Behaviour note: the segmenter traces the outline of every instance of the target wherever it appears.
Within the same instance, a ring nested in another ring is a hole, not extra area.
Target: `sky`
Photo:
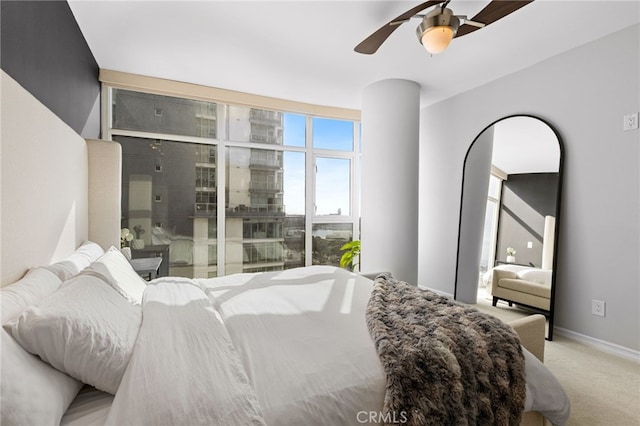
[[[353,147],[353,122],[315,117],[312,120],[312,136],[316,168],[316,215],[350,214],[350,160],[342,158],[331,157],[328,152],[326,156],[319,150],[351,151]],[[304,214],[305,174],[305,154],[301,152],[284,151],[284,201],[286,214]],[[292,114],[284,114],[284,129],[283,142],[285,146],[305,147],[306,138],[306,118],[300,115]]]

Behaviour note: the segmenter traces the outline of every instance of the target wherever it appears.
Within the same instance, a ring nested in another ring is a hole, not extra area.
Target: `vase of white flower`
[[[506,249],[507,253],[506,262],[509,263],[514,263],[516,262],[515,253],[516,255],[516,251],[513,247],[509,247]]]
[[[120,237],[121,241],[121,251],[125,257],[130,261],[132,257],[131,254],[131,249],[130,244],[133,239],[133,235],[128,228],[122,228]]]

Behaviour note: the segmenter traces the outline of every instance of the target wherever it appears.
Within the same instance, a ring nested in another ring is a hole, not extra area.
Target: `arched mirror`
[[[493,123],[481,132],[472,143],[465,157],[461,201],[455,299],[467,303],[489,300],[496,309],[523,309],[544,314],[548,320],[547,339],[552,340],[553,329],[557,242],[563,162],[562,142],[557,132],[547,122],[532,116],[519,115],[503,118]]]

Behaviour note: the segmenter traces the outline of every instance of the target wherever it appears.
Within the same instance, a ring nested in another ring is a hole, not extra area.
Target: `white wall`
[[[395,278],[414,284],[417,280],[418,214],[419,88],[417,83],[405,80],[392,79],[376,82],[366,87],[363,94],[362,123],[363,150],[362,157],[361,232],[362,249],[361,258],[361,271],[366,273],[379,272],[391,272]]]
[[[454,290],[455,269],[463,160],[468,147],[485,126],[502,117],[515,114],[531,114],[546,120],[557,129],[565,145],[563,193],[559,230],[556,306],[556,326],[634,350],[640,350],[640,131],[622,131],[622,116],[640,111],[640,29],[637,25],[582,46],[490,83],[421,110],[420,159],[420,211],[418,280],[421,285],[451,294]],[[605,300],[606,318],[591,315],[591,299]]]

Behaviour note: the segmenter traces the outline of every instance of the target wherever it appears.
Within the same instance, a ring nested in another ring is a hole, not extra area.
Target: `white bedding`
[[[88,386],[82,389],[64,415],[59,426],[103,426],[105,423],[115,396]]]
[[[225,277],[197,280],[219,310],[235,346],[240,354],[250,379],[254,385],[267,425],[339,425],[358,424],[371,413],[380,413],[384,401],[386,380],[365,320],[365,312],[373,284],[370,279],[330,266],[314,266],[278,272],[233,275]],[[560,384],[546,367],[524,349],[527,377],[527,399],[525,411],[540,411],[557,425],[565,424],[569,415],[569,401]]]
[[[386,379],[365,322],[365,310],[374,283],[366,278],[331,266],[315,266],[277,272],[233,275],[225,277],[193,280],[174,278],[161,278],[152,282],[145,292],[142,325],[131,360],[111,408],[108,396],[96,397],[95,410],[81,410],[75,403],[61,422],[67,426],[105,424],[106,410],[110,412],[107,424],[203,423],[214,424],[261,424],[260,413],[266,425],[333,425],[376,424],[372,415],[381,411],[385,394]],[[541,411],[557,425],[563,425],[568,417],[569,402],[560,385],[549,371],[532,357],[526,355],[527,383],[527,410]],[[220,419],[224,413],[232,413],[230,418]]]
[[[142,307],[143,321],[128,365],[106,421],[106,425],[194,425],[198,424],[234,426],[247,425],[264,425],[254,392],[224,326],[215,310],[201,289],[193,281],[182,278],[162,278],[153,282],[145,289]]]
[[[365,322],[365,308],[374,282],[363,277],[329,266],[315,266],[270,273],[241,274],[218,278],[198,280],[219,310],[256,391],[267,425],[337,425],[358,424],[358,412],[363,420],[371,412],[379,412],[383,404],[386,383],[383,371]]]

